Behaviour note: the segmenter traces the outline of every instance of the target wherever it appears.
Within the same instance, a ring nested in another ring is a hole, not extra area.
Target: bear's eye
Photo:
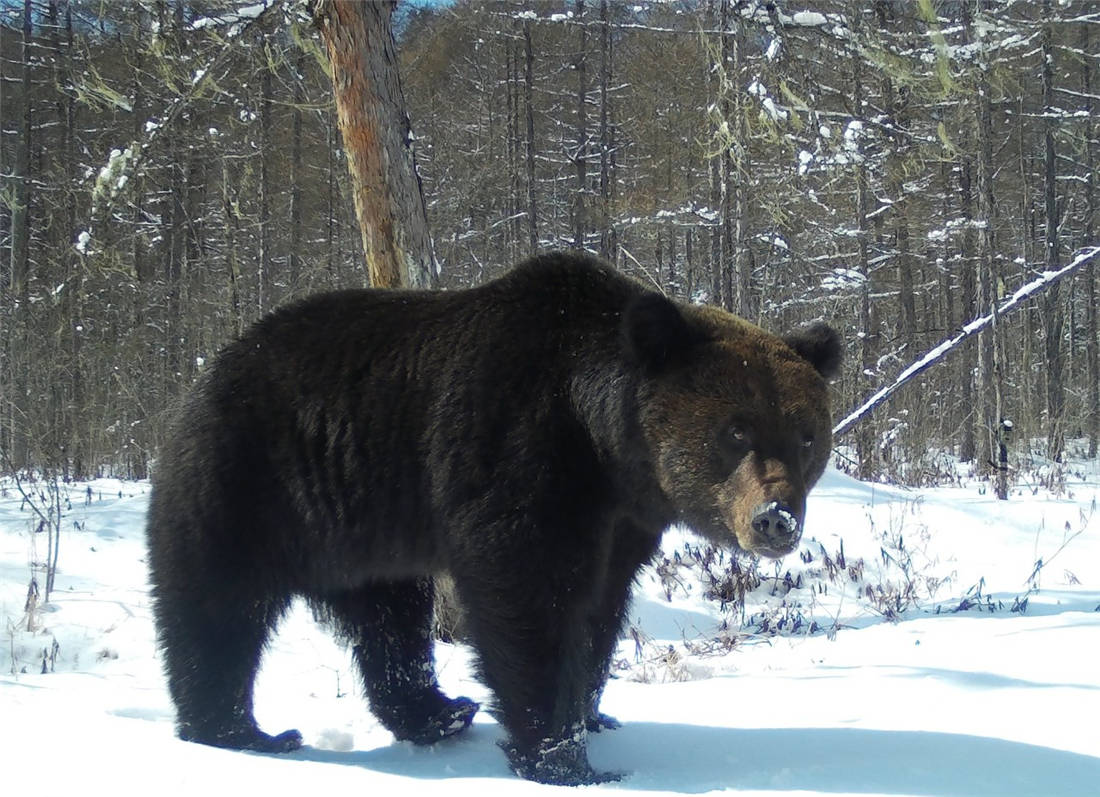
[[[814,445],[815,441],[813,435],[805,435],[801,441],[801,445],[802,449],[807,451],[812,449]]]
[[[735,424],[730,427],[728,433],[729,438],[733,443],[739,447],[747,445],[749,438],[748,433],[744,427]]]

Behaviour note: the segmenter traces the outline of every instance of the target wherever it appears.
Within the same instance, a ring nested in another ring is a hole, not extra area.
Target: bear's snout
[[[753,512],[751,524],[756,540],[755,549],[761,554],[772,557],[779,557],[793,550],[800,540],[801,532],[801,522],[795,510],[783,503],[774,500],[758,505]]]

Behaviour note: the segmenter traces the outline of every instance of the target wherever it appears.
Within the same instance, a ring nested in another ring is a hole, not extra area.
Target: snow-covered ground
[[[1002,503],[978,485],[917,491],[860,483],[831,469],[810,500],[807,541],[780,565],[761,564],[765,579],[749,593],[743,617],[705,597],[704,561],[715,575],[723,569],[692,536],[674,530],[666,536],[667,562],[644,573],[631,615],[633,634],[625,640],[602,708],[624,722],[622,729],[591,736],[589,753],[596,769],[627,772],[623,780],[586,789],[647,793],[1002,795],[1084,795],[1100,793],[1100,486],[1095,470],[1070,477],[1060,496],[1023,487]],[[267,656],[257,689],[257,717],[269,732],[299,727],[308,746],[294,755],[268,756],[212,749],[174,739],[172,709],[161,675],[148,603],[143,530],[149,485],[104,480],[69,487],[55,592],[27,632],[24,606],[33,563],[45,558],[46,541],[10,482],[0,486],[0,788],[4,794],[214,795],[391,794],[503,795],[543,793],[552,788],[513,778],[496,743],[502,735],[490,717],[479,715],[469,732],[428,750],[397,742],[367,712],[347,654],[299,606],[288,616]],[[471,678],[469,650],[441,643],[437,650],[439,677],[448,691],[484,700],[486,691]],[[53,671],[42,675],[43,656],[54,652]]]

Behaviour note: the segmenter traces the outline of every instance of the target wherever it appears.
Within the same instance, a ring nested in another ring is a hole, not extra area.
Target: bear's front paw
[[[559,741],[545,740],[534,752],[525,752],[512,742],[501,742],[513,771],[522,778],[550,785],[576,786],[618,781],[625,775],[619,772],[596,772],[589,763],[582,734],[577,734]]]

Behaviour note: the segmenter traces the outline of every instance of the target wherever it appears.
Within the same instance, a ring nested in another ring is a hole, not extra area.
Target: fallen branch
[[[881,389],[836,425],[833,430],[834,437],[842,435],[878,405],[884,402],[907,382],[942,359],[961,342],[985,329],[992,323],[995,314],[991,313],[969,322],[953,337],[942,342],[900,373],[890,385]],[[1081,250],[1066,267],[1052,272],[1045,272],[1037,278],[1021,287],[998,307],[996,315],[1000,318],[1019,307],[1024,301],[1054,285],[1100,255],[1100,246],[1094,246]]]

